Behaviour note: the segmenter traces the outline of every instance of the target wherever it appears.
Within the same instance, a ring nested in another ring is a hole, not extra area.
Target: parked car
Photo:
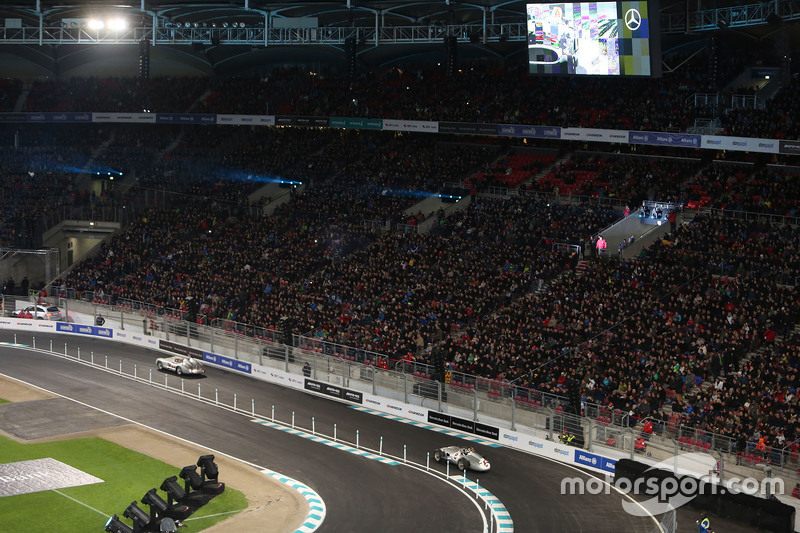
[[[157,358],[156,363],[157,369],[161,370],[163,369],[172,371],[179,375],[199,375],[204,374],[204,366],[201,360],[199,359],[187,356],[171,356],[173,357]]]
[[[12,316],[18,318],[24,318],[28,317],[39,320],[52,320],[59,321],[64,319],[64,313],[58,306],[45,304],[34,304],[21,309],[16,310],[12,312]]]
[[[490,463],[486,459],[476,452],[474,448],[469,447],[451,446],[448,446],[436,449],[433,453],[434,460],[438,462],[448,462],[457,466],[458,470],[464,470],[469,469],[477,471],[488,471],[490,468]]]

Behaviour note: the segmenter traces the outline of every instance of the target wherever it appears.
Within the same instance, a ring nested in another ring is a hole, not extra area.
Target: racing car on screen
[[[186,356],[171,356],[173,357],[159,358],[156,361],[157,369],[162,370],[162,369],[172,371],[179,375],[199,375],[204,374],[205,369],[203,363],[198,359]]]
[[[446,462],[456,465],[458,469],[463,471],[469,469],[477,471],[488,471],[490,468],[490,462],[476,452],[474,448],[469,447],[451,446],[448,446],[436,449],[433,453],[434,460],[439,463]]]

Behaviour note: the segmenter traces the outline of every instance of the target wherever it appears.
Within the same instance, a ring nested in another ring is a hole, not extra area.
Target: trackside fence
[[[139,365],[124,361],[114,356],[98,352],[83,352],[66,338],[65,342],[37,341],[35,335],[0,331],[0,338],[13,345],[63,358],[194,400],[281,427],[323,438],[393,460],[404,465],[436,476],[450,484],[471,493],[471,497],[482,501],[484,515],[488,518],[485,532],[492,533],[501,531],[513,533],[513,528],[509,528],[507,514],[489,504],[497,499],[481,486],[478,479],[470,480],[467,473],[451,469],[448,462],[444,465],[432,464],[430,450],[409,450],[406,444],[386,443],[381,435],[379,442],[366,442],[359,430],[349,432],[339,431],[336,423],[326,422],[314,416],[306,420],[296,417],[293,410],[275,405],[261,405],[253,398],[239,395],[234,391],[221,390],[205,383],[200,376],[182,377],[160,371],[149,365]],[[299,358],[285,368],[289,371],[303,377],[302,366],[306,361],[314,361],[315,373],[332,374],[337,368],[331,367],[321,368],[321,357]],[[386,452],[384,448],[401,451],[401,455],[394,455]],[[333,434],[327,434],[318,428],[331,428]],[[347,371],[347,365],[343,364],[337,369]]]

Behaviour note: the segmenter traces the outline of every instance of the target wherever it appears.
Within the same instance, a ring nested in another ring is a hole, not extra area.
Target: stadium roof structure
[[[74,70],[81,60],[97,61],[97,52],[86,51],[96,45],[127,45],[133,47],[145,42],[176,58],[178,54],[204,66],[205,73],[223,74],[250,70],[264,65],[285,63],[345,63],[345,45],[355,45],[358,61],[370,69],[416,61],[445,61],[445,38],[457,41],[460,62],[480,58],[509,59],[524,52],[526,39],[525,0],[196,0],[184,2],[169,0],[119,0],[117,4],[104,0],[13,0],[0,6],[0,56],[35,63],[46,73],[61,75]],[[756,39],[780,30],[782,25],[800,19],[800,0],[781,0],[743,5],[726,4],[718,0],[711,9],[696,9],[696,2],[661,0],[660,23],[663,35],[685,44],[688,38],[699,42],[711,31],[729,30],[742,32]]]

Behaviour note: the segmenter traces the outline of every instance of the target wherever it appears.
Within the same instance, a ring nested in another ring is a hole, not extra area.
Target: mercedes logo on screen
[[[641,15],[639,11],[635,8],[631,8],[626,12],[625,17],[625,23],[628,29],[634,31],[640,28],[641,22]]]

